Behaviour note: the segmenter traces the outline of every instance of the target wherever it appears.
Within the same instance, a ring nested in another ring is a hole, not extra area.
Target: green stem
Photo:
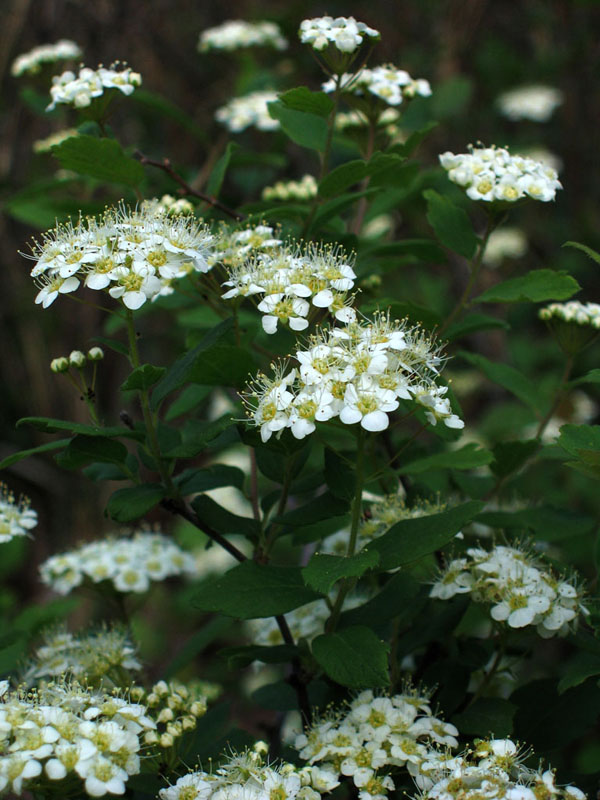
[[[350,557],[355,554],[362,511],[362,495],[365,476],[364,472],[365,454],[365,430],[361,427],[358,433],[357,442],[355,478],[355,490],[352,503],[350,536],[346,556]],[[355,583],[355,579],[344,579],[341,583],[331,614],[326,624],[326,631],[330,633],[337,626],[345,598]]]
[[[442,334],[462,312],[470,299],[472,291],[479,276],[485,251],[491,234],[495,228],[499,225],[503,218],[495,216],[490,213],[487,219],[486,228],[475,258],[469,262],[470,273],[470,277],[466,286],[458,302],[444,322],[438,331],[438,336]]]

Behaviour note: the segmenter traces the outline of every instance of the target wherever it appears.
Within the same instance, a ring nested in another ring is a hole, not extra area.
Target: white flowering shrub
[[[298,20],[294,7],[267,3],[259,18],[218,20],[206,4],[185,10],[129,43],[126,2],[118,38],[94,33],[94,49],[65,41],[33,50],[12,63],[23,111],[4,127],[20,146],[2,153],[6,252],[20,251],[6,263],[5,394],[8,399],[0,448],[0,797],[81,798],[120,794],[132,800],[379,800],[408,796],[426,800],[582,800],[598,791],[600,676],[597,521],[600,460],[597,267],[600,253],[568,236],[581,211],[583,178],[571,167],[578,148],[570,116],[576,80],[552,90],[562,49],[530,71],[540,85],[506,93],[524,71],[522,55],[503,73],[501,45],[476,33],[475,11],[440,16],[421,3],[419,13],[445,47],[431,47],[412,32],[410,3],[395,29],[376,7]],[[117,56],[139,65],[145,79],[121,62],[94,69],[55,62]],[[531,121],[546,122],[547,139],[534,139]],[[183,34],[164,53],[172,26]],[[594,219],[594,204],[587,198],[582,217]],[[571,138],[561,151],[561,124]]]

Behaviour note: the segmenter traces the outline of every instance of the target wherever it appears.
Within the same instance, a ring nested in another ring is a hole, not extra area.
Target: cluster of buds
[[[553,303],[539,310],[538,314],[539,318],[545,321],[563,351],[568,355],[575,355],[594,341],[600,331],[600,304],[587,302],[571,301],[566,303]]]
[[[183,734],[196,728],[198,719],[206,714],[207,706],[207,698],[204,693],[204,686],[200,684],[196,686],[187,686],[178,682],[165,682],[163,679],[147,690],[137,686],[132,688],[131,697],[148,708],[148,715],[156,722],[156,727],[144,733],[144,744],[153,745],[163,749],[171,748]]]
[[[50,364],[50,368],[53,373],[61,373],[68,372],[71,367],[81,371],[88,361],[93,362],[101,361],[104,357],[104,352],[100,347],[94,346],[88,350],[86,355],[82,351],[76,350],[72,351],[68,356],[64,356],[53,359]]]
[[[276,91],[256,91],[243,96],[233,98],[223,106],[218,109],[215,114],[215,119],[226,127],[231,132],[238,133],[251,126],[263,131],[272,131],[279,128],[279,121],[270,116],[268,107],[269,103],[276,101],[278,96]]]
[[[269,201],[275,200],[280,201],[299,200],[299,201],[312,199],[316,196],[318,188],[317,182],[313,175],[308,174],[298,181],[280,181],[271,186],[265,187],[262,191],[262,199]]]
[[[280,28],[276,23],[269,21],[251,22],[240,20],[228,20],[220,25],[205,30],[201,33],[198,44],[198,51],[205,52],[213,50],[222,51],[232,51],[249,47],[271,47],[278,50],[285,50],[289,44],[283,36]]]

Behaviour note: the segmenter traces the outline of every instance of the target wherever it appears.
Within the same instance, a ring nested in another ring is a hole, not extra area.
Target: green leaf
[[[47,433],[53,433],[59,431],[68,431],[72,433],[105,438],[121,437],[141,441],[144,437],[144,433],[140,431],[133,431],[125,426],[121,427],[115,426],[105,427],[101,427],[64,420],[42,417],[26,417],[18,420],[16,427],[20,427],[27,424],[37,430]]]
[[[355,689],[381,687],[388,686],[390,682],[388,672],[388,656],[389,646],[378,637],[370,628],[363,626],[353,626],[334,633],[319,635],[312,643],[312,652],[315,659],[330,678],[340,685]]]
[[[212,170],[206,186],[206,193],[212,197],[217,197],[220,191],[228,168],[231,160],[232,155],[240,146],[236,143],[232,141],[228,143],[224,153],[218,160]]]
[[[511,326],[503,320],[486,315],[474,313],[468,315],[463,319],[449,326],[444,333],[444,338],[448,341],[454,341],[463,337],[480,331],[500,328],[508,330]]]
[[[183,389],[179,395],[170,405],[165,415],[165,421],[170,422],[185,414],[201,405],[208,396],[212,390],[211,387],[195,385],[189,385]]]
[[[390,570],[415,561],[441,548],[453,539],[463,526],[479,513],[484,506],[484,502],[470,501],[441,512],[423,517],[403,520],[395,524],[390,530],[367,545],[366,551],[377,551],[380,556],[379,569]]]
[[[584,375],[578,378],[573,380],[568,383],[569,388],[573,388],[579,385],[586,384],[600,384],[600,369],[595,368],[591,370]]]
[[[600,452],[600,425],[566,424],[560,427],[560,434],[557,444],[572,455],[579,456],[582,451],[596,450]]]
[[[302,569],[302,573],[305,583],[311,588],[323,594],[328,594],[334,584],[342,578],[359,577],[378,564],[379,554],[374,551],[361,551],[355,555],[350,557],[316,553],[312,556],[307,566]]]
[[[394,146],[394,151],[402,156],[407,157],[413,154],[421,143],[428,135],[433,130],[440,124],[435,121],[430,121],[423,127],[411,134],[403,144],[397,145]]]
[[[600,253],[585,245],[577,242],[571,241],[567,241],[561,246],[566,247],[571,247],[579,250],[583,252],[591,259],[600,264]]]
[[[436,469],[450,469],[467,470],[490,464],[494,458],[491,452],[474,443],[469,443],[458,449],[435,454],[412,461],[402,467],[402,472],[408,474],[417,474]]]
[[[436,263],[442,263],[446,261],[445,253],[436,241],[427,239],[404,239],[394,242],[379,242],[374,245],[362,248],[359,256],[358,269],[364,262],[366,269],[370,272],[372,268],[372,258],[389,259],[395,269],[397,265],[397,257],[413,257],[418,261],[426,261]],[[448,338],[447,331],[443,338]],[[431,309],[426,310],[431,314]]]
[[[363,197],[369,197],[378,193],[379,190],[375,188],[370,188],[363,191],[357,192],[350,192],[334,198],[322,204],[315,215],[313,226],[321,225],[351,207]]]
[[[53,441],[36,447],[16,452],[8,456],[1,461],[0,462],[0,470],[5,469],[18,462],[30,456],[61,449],[67,446],[72,440],[68,438]]]
[[[390,619],[397,619],[400,625],[408,624],[426,601],[426,596],[423,596],[423,587],[421,582],[417,580],[407,571],[399,571],[391,577],[379,592],[362,606],[343,612],[341,619],[343,626],[358,625],[364,625],[375,628],[378,623],[386,624]]]
[[[558,694],[563,694],[566,690],[579,685],[591,677],[600,675],[600,655],[583,652],[579,652],[571,659],[567,663],[563,671],[563,675],[558,684]]]
[[[503,303],[532,302],[542,302],[552,300],[567,300],[581,289],[576,280],[565,271],[557,271],[549,269],[530,271],[527,275],[507,280],[490,288],[476,298],[476,302]]]
[[[348,510],[349,506],[349,502],[336,497],[328,491],[302,506],[277,517],[274,521],[278,524],[286,526],[295,527],[309,525],[333,517],[340,516]]]
[[[144,364],[134,369],[121,386],[121,391],[138,390],[145,391],[158,382],[166,372],[166,367],[158,367],[148,364]]]
[[[312,444],[311,440],[298,440],[287,436],[278,440],[274,437],[266,443],[258,442],[254,449],[258,468],[260,472],[274,482],[282,484],[287,480],[296,478],[303,468],[309,456]]]
[[[513,703],[501,698],[483,697],[475,701],[466,711],[453,716],[452,721],[459,729],[462,734],[473,736],[503,738],[508,736],[512,733],[513,719],[518,707]]]
[[[215,579],[206,582],[193,597],[193,604],[202,610],[216,612],[242,619],[261,618],[283,614],[317,599],[321,596],[305,585],[300,567],[284,567],[260,564],[250,560],[242,563]]]
[[[460,356],[483,372],[489,380],[501,386],[511,393],[537,413],[543,404],[540,398],[537,386],[518,370],[507,364],[493,362],[481,355],[461,351]]]
[[[181,442],[171,449],[165,450],[164,455],[169,458],[190,458],[204,451],[212,441],[238,422],[229,415],[225,415],[217,420],[210,422],[195,420],[188,420],[183,429]]]
[[[254,519],[234,514],[222,507],[207,495],[201,494],[194,498],[191,505],[201,520],[209,525],[218,532],[224,534],[237,534],[245,536],[250,539],[256,539],[260,532],[260,524]]]
[[[243,646],[224,648],[219,651],[219,655],[227,659],[229,669],[239,669],[247,666],[255,661],[259,661],[263,663],[284,663],[289,662],[297,656],[297,652],[296,648],[289,645],[263,646],[254,645]]]
[[[513,512],[501,511],[486,511],[477,516],[476,521],[498,529],[512,529],[532,531],[535,537],[548,541],[553,541],[587,534],[596,528],[596,519],[592,516],[565,509],[561,509],[550,506],[537,506],[537,507]]]
[[[516,471],[527,462],[528,459],[536,453],[539,448],[539,442],[535,439],[526,441],[520,440],[503,442],[496,444],[493,449],[494,459],[490,467],[493,473],[500,478],[510,474]]]
[[[324,454],[324,473],[326,482],[330,491],[334,496],[343,500],[351,501],[354,496],[355,488],[355,470],[350,466],[349,459],[342,457],[329,447],[325,447]]]
[[[86,135],[79,135],[75,137],[70,137],[59,144],[52,147],[52,154],[58,159],[62,168],[106,182],[124,184],[135,187],[139,185],[144,178],[145,173],[141,163],[125,155],[119,143],[112,139],[105,138],[101,139]]]
[[[56,460],[60,467],[67,469],[77,469],[92,462],[97,462],[115,464],[124,464],[128,455],[128,450],[121,442],[108,438],[80,435],[74,437],[66,448],[57,456]]]
[[[288,108],[298,111],[314,114],[323,117],[328,117],[334,107],[333,100],[324,92],[314,92],[304,86],[295,88],[291,89],[279,95],[278,99]]]
[[[456,206],[449,200],[431,189],[430,189],[423,193],[427,203],[427,220],[433,228],[438,239],[443,245],[469,259],[473,257],[477,246],[477,238],[474,233],[468,216],[464,210]]]
[[[271,118],[278,120],[282,129],[292,141],[304,147],[322,152],[324,151],[327,137],[327,123],[323,117],[315,114],[296,110],[287,106],[282,101],[268,102],[268,108]]]
[[[329,197],[336,196],[342,191],[364,179],[367,173],[367,165],[364,160],[360,159],[344,163],[327,174],[320,183],[318,192],[321,197]]]
[[[174,482],[182,495],[187,495],[207,491],[225,486],[234,486],[239,489],[243,487],[245,476],[244,472],[238,468],[227,465],[218,464],[205,468],[192,468],[185,470],[174,478]]]
[[[160,502],[166,494],[164,487],[159,484],[146,483],[135,487],[120,489],[111,495],[106,508],[106,512],[110,518],[117,522],[130,522],[143,516]]]

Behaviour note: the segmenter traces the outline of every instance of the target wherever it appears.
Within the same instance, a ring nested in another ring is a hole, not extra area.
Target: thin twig
[[[246,216],[231,209],[222,203],[216,198],[208,195],[194,188],[181,176],[174,170],[169,159],[165,157],[162,161],[149,158],[139,151],[135,151],[134,155],[140,162],[143,166],[153,166],[163,171],[167,174],[177,183],[181,186],[182,193],[198,198],[207,204],[221,211],[231,217],[239,221],[246,219]]]

